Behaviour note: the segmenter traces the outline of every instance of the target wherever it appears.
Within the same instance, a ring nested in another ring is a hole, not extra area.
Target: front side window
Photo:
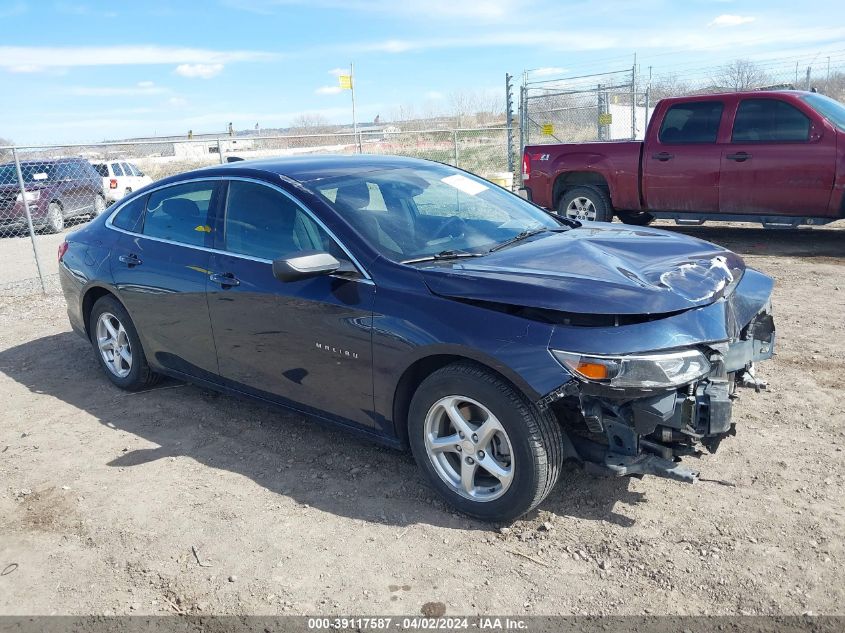
[[[733,129],[732,142],[737,143],[770,142],[800,142],[809,140],[810,124],[810,119],[791,104],[775,99],[746,99],[741,102],[737,111]]]
[[[406,261],[459,251],[464,254],[483,255],[491,249],[528,231],[562,230],[561,224],[551,216],[535,206],[485,180],[445,165],[429,164],[424,166],[381,167],[360,172],[304,179],[303,184],[319,195],[373,247],[386,257],[395,261]]]
[[[119,163],[113,163],[111,164],[112,170],[115,176],[124,176],[124,172]]]
[[[167,187],[151,193],[148,198],[143,225],[143,235],[174,241],[188,245],[201,246],[205,245],[205,237],[211,230],[208,224],[208,212],[216,185],[216,181],[201,181]]]
[[[263,259],[272,260],[304,250],[328,251],[339,258],[346,258],[325,231],[292,199],[276,190],[257,183],[233,180],[229,183],[224,224],[224,241],[226,251]]]
[[[665,114],[659,133],[659,139],[661,143],[670,144],[685,144],[716,143],[722,113],[724,108],[722,101],[698,101],[677,104],[670,107]]]

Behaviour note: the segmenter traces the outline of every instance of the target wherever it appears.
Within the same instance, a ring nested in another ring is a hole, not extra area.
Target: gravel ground
[[[845,422],[842,391],[845,386],[845,230],[833,228],[778,232],[710,226],[682,231],[731,246],[777,281],[774,302],[779,339],[776,359],[760,367],[769,391],[744,390],[734,409],[739,434],[697,463],[704,480],[691,486],[660,479],[598,479],[568,465],[557,488],[535,513],[508,526],[487,525],[451,513],[422,481],[409,455],[377,447],[301,417],[170,381],[150,392],[129,395],[116,389],[101,375],[89,345],[69,331],[62,297],[7,293],[0,300],[0,572],[0,614],[373,614],[643,614],[844,614]]]

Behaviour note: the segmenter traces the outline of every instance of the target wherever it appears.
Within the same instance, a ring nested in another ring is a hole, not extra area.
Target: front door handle
[[[674,158],[673,154],[666,152],[660,152],[652,155],[652,158],[660,161],[665,162],[670,160]]]
[[[730,154],[726,155],[726,158],[737,162],[743,162],[752,158],[752,154],[745,152],[737,152],[739,153]]]
[[[209,276],[210,281],[219,285],[224,288],[234,287],[240,284],[240,281],[231,273],[214,273]]]
[[[122,263],[126,264],[129,268],[140,265],[143,262],[134,254],[128,254],[126,255],[122,255],[117,258]]]

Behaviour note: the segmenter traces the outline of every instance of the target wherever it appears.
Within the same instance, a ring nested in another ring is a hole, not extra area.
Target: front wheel
[[[613,211],[610,199],[602,189],[592,186],[577,186],[566,191],[559,201],[557,209],[558,215],[582,222],[591,222],[595,221],[604,222],[612,222]]]
[[[105,198],[103,195],[97,194],[95,198],[93,209],[93,217],[96,217],[100,215],[106,210],[107,206]]]
[[[431,484],[449,504],[465,514],[488,521],[510,521],[532,510],[547,496],[559,477],[563,458],[563,440],[558,422],[550,413],[538,409],[524,398],[513,386],[495,374],[471,363],[457,363],[438,370],[425,379],[414,394],[409,411],[409,439],[416,462]]]
[[[628,212],[620,211],[616,214],[622,222],[630,225],[643,226],[648,225],[655,220],[654,216],[647,212]]]

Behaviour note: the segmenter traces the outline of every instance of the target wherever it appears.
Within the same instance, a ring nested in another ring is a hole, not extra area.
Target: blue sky
[[[595,72],[630,67],[635,51],[641,66],[653,65],[656,72],[685,72],[742,57],[759,59],[795,55],[825,56],[845,52],[845,7],[840,0],[816,0],[808,4],[776,0],[660,0],[563,2],[552,0],[267,0],[145,1],[0,0],[3,37],[0,41],[0,84],[4,98],[0,135],[22,144],[90,141],[131,136],[219,131],[231,120],[237,128],[286,126],[302,112],[319,113],[333,123],[350,121],[349,92],[337,93],[334,70],[355,61],[359,119],[388,118],[402,106],[412,105],[416,113],[449,112],[450,95],[460,91],[501,95],[506,70],[519,76],[524,68],[568,73]]]

